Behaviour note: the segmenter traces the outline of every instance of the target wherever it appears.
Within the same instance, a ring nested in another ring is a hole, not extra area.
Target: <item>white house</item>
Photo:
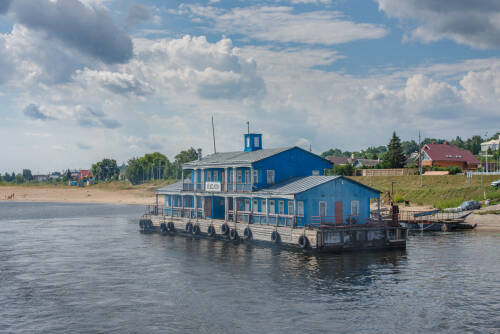
[[[483,151],[487,151],[490,147],[492,151],[497,151],[500,145],[500,137],[497,139],[496,139],[481,143],[481,150]]]

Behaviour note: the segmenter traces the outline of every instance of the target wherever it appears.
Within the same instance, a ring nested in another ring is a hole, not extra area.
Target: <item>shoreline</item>
[[[155,198],[154,189],[162,185],[157,185],[137,186],[130,189],[99,188],[94,186],[79,188],[80,187],[58,186],[0,186],[0,202],[34,202],[57,203],[88,204],[146,205],[155,203]],[[467,217],[465,222],[469,224],[478,224],[474,231],[489,232],[500,232],[500,215],[491,214],[479,215],[473,213]],[[481,208],[480,211],[500,210],[500,204]],[[14,193],[14,198],[7,200],[8,196]]]

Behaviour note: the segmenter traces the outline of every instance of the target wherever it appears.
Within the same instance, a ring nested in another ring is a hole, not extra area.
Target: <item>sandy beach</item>
[[[155,200],[154,192],[150,189],[146,188],[128,189],[105,189],[94,187],[86,187],[82,188],[76,187],[52,186],[2,186],[0,189],[0,201],[4,201],[12,194],[14,194],[12,201],[25,202],[54,202],[77,203],[94,203],[117,204],[138,204],[142,205],[149,204],[153,204]]]

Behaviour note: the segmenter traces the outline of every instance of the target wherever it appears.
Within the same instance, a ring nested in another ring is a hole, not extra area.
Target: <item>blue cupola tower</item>
[[[245,152],[249,152],[256,151],[262,149],[262,134],[249,133],[244,135],[245,144],[244,146],[244,150]]]

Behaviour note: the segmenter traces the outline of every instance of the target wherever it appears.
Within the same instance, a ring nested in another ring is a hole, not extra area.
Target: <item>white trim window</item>
[[[213,171],[214,177],[214,182],[218,182],[219,180],[219,175],[217,174],[219,174],[217,170],[215,170]]]
[[[326,217],[327,215],[327,202],[325,201],[320,201],[319,204],[319,216],[322,217]]]
[[[259,172],[258,174],[258,170],[254,169],[253,172],[253,182],[255,183],[259,183],[258,176]]]
[[[244,211],[249,212],[250,210],[250,201],[249,199],[245,199],[244,202]]]
[[[242,172],[241,170],[237,170],[237,182],[238,184],[242,184]]]
[[[253,199],[252,204],[252,212],[258,212],[258,201],[257,199]]]
[[[288,215],[293,215],[295,214],[294,209],[294,202],[291,200],[289,200],[288,203]]]
[[[269,213],[274,214],[276,213],[275,208],[275,202],[274,200],[270,200],[269,203]]]
[[[245,170],[245,182],[246,184],[250,184],[250,170],[246,169],[248,170]]]
[[[209,169],[206,173],[206,179],[205,181],[211,182],[212,180],[212,171],[210,170]]]
[[[260,145],[259,141],[259,137],[254,137],[254,147],[259,147]]]
[[[351,216],[359,216],[359,200],[352,200],[351,203]]]
[[[297,204],[297,215],[300,216],[304,216],[304,202],[302,201],[298,201]]]
[[[277,212],[281,215],[284,215],[284,201],[282,200],[280,200],[278,204],[279,205],[278,210],[279,208],[279,212]]]
[[[261,202],[261,212],[267,213],[266,199],[263,199]]]
[[[313,176],[319,176],[320,175],[320,171],[318,170],[313,170],[312,173]]]
[[[267,170],[267,184],[274,184],[275,182],[275,171],[273,170]]]

